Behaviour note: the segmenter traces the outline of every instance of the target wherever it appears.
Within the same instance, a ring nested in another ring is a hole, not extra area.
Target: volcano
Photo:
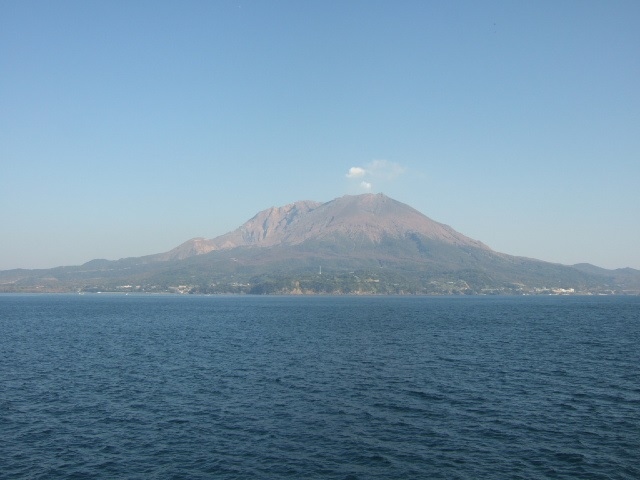
[[[167,252],[112,261],[94,260],[80,266],[38,270],[15,270],[0,272],[0,291],[90,291],[277,294],[435,294],[640,293],[640,271],[630,269],[606,270],[584,264],[568,266],[496,252],[486,245],[424,215],[412,207],[381,194],[365,194],[337,198],[325,203],[306,200],[263,210],[233,231],[211,239],[193,238]]]

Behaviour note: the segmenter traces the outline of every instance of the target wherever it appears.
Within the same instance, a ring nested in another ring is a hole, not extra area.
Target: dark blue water
[[[466,479],[488,478],[529,479],[554,478],[640,479],[640,297],[395,298],[381,297],[221,297],[65,295],[0,295],[0,478],[320,478],[353,479],[397,478]]]

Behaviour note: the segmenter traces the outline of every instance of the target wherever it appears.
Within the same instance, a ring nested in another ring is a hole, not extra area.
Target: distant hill
[[[470,238],[441,223],[436,222],[409,206],[381,194],[341,197],[325,203],[302,201],[261,211],[234,231],[212,239],[194,238],[165,253],[114,261],[94,260],[81,266],[41,270],[15,270],[0,272],[0,291],[95,291],[209,293],[344,294],[541,294],[596,293],[640,294],[640,271],[631,269],[607,270],[585,264],[567,266],[495,252],[481,242]]]

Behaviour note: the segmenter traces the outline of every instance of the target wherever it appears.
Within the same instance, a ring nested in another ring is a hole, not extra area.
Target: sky
[[[640,267],[640,1],[629,1],[341,1],[219,0],[215,1],[109,0],[69,1],[3,0],[0,4],[0,269],[39,268],[81,264],[95,258],[115,259],[164,252],[193,237],[211,238],[235,229],[262,209],[303,200],[327,201],[346,194],[383,193],[501,252],[566,264],[586,262],[607,268]]]

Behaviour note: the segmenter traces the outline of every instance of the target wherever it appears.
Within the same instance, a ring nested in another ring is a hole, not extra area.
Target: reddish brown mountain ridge
[[[364,194],[353,196],[347,195],[325,203],[310,201],[300,201],[280,207],[273,207],[262,211],[235,230],[212,239],[194,238],[163,254],[158,255],[158,260],[178,260],[219,250],[227,250],[239,247],[269,247],[277,245],[299,245],[310,239],[318,240],[329,239],[337,235],[359,241],[367,240],[374,244],[378,243],[384,238],[402,238],[408,235],[415,234],[450,245],[474,247],[490,251],[489,247],[456,231],[447,225],[434,221],[411,207],[382,194]]]

